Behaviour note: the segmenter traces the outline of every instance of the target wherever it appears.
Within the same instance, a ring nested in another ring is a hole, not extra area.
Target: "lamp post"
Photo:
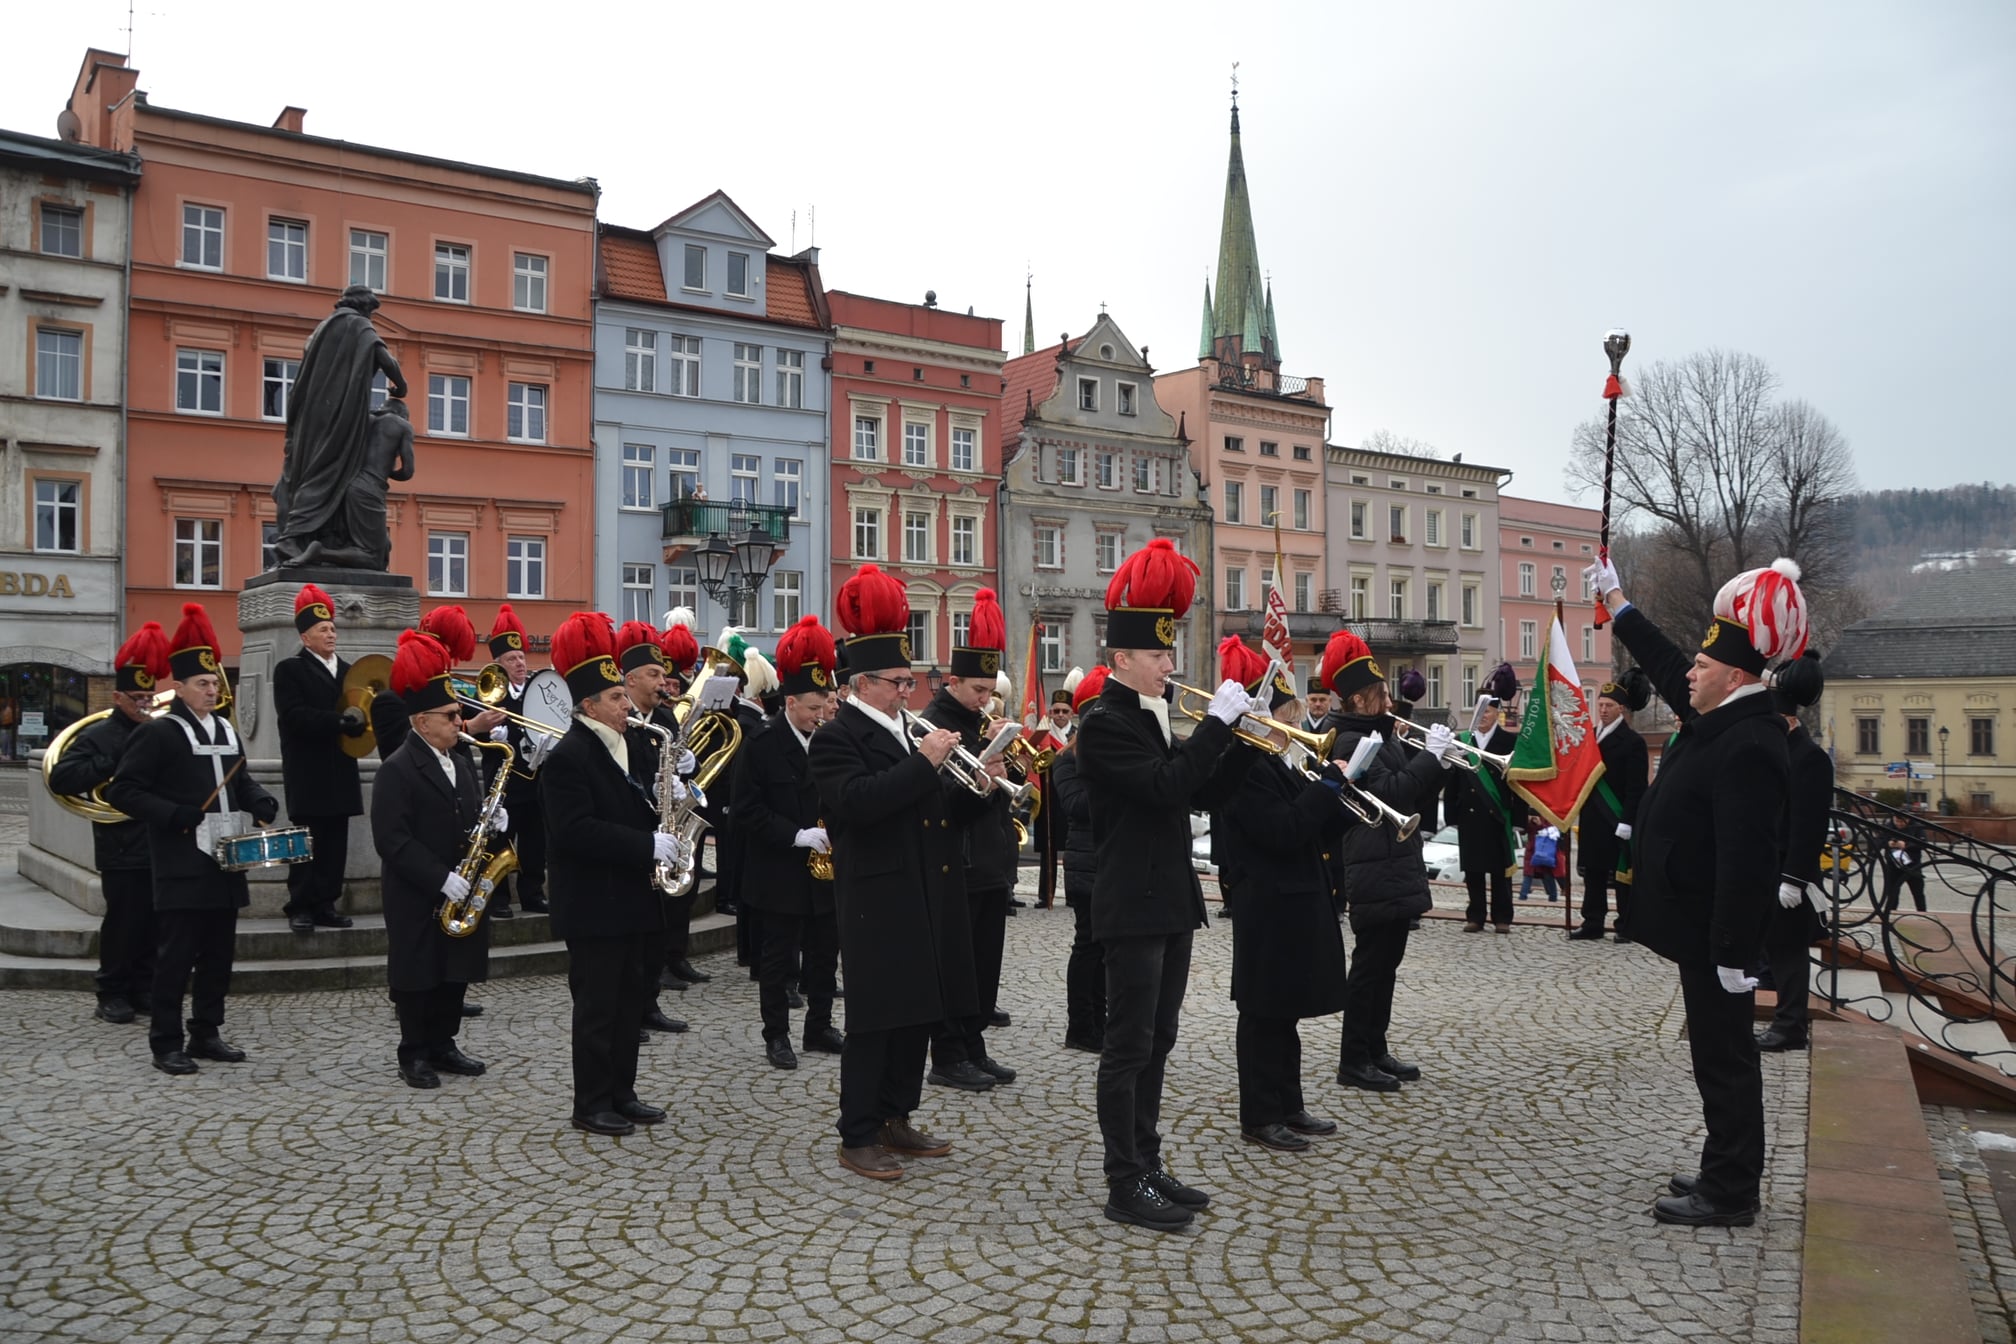
[[[934,663],[925,674],[925,680],[930,693],[934,696],[942,687],[945,675]]]
[[[1940,743],[1941,767],[1939,785],[1941,795],[1938,807],[1938,811],[1941,816],[1948,815],[1948,807],[1949,797],[1948,793],[1947,758],[1949,734],[1949,727],[1942,725],[1937,734]]]
[[[773,563],[775,543],[763,529],[752,525],[748,532],[730,542],[717,533],[710,533],[706,542],[693,552],[702,587],[729,613],[724,624],[732,625],[738,623],[743,605],[759,591]]]

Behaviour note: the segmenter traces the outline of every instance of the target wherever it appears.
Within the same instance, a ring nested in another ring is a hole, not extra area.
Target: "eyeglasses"
[[[876,674],[869,674],[868,679],[883,683],[901,691],[907,693],[914,690],[919,682],[915,677],[896,678],[883,676]]]

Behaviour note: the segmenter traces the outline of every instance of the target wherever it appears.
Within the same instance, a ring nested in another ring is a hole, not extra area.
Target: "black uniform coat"
[[[1232,729],[1208,715],[1186,739],[1166,744],[1155,715],[1141,704],[1139,693],[1112,677],[1079,720],[1078,775],[1088,793],[1096,867],[1092,934],[1098,941],[1133,936],[1169,936],[1189,932],[1207,923],[1201,888],[1191,860],[1190,810],[1210,810],[1235,789],[1252,758],[1248,753],[1231,754]]]
[[[1608,878],[1614,876],[1622,845],[1615,832],[1616,820],[1636,828],[1636,818],[1649,780],[1649,753],[1643,737],[1631,725],[1627,717],[1599,741],[1599,751],[1605,767],[1604,778],[1618,798],[1621,814],[1615,821],[1609,821],[1599,796],[1593,793],[1581,816],[1577,870],[1585,875],[1600,874]]]
[[[965,881],[968,891],[1006,890],[1015,884],[1019,845],[1015,836],[1011,803],[1006,792],[998,789],[983,797],[957,786],[948,794],[954,828],[960,832],[965,865]],[[988,744],[980,738],[981,716],[960,704],[948,689],[940,689],[920,716],[935,727],[948,728],[960,733],[960,745],[977,758]]]
[[[421,992],[445,983],[468,983],[486,980],[490,924],[485,918],[467,938],[452,938],[442,931],[436,915],[443,901],[442,882],[462,862],[482,801],[476,770],[463,753],[450,751],[457,779],[452,791],[429,745],[411,732],[376,774],[370,817],[374,844],[382,863],[389,989]]]
[[[1457,827],[1462,872],[1507,873],[1514,861],[1506,814],[1493,799],[1478,773],[1459,768],[1450,768],[1442,785],[1443,818]],[[1501,755],[1512,752],[1517,738],[1500,724],[1481,744],[1484,750]],[[1515,798],[1501,776],[1493,777],[1502,797]],[[1429,824],[1424,816],[1423,829]]]
[[[798,917],[834,912],[834,882],[813,879],[806,864],[811,851],[794,846],[797,832],[820,824],[820,797],[811,775],[808,752],[789,723],[780,717],[739,748],[732,809],[744,840],[742,896],[747,905],[766,912]]]
[[[1615,618],[1615,632],[1682,723],[1641,803],[1634,828],[1632,935],[1654,952],[1676,962],[1743,968],[1752,963],[1777,900],[1782,816],[1790,777],[1786,733],[1767,692],[1758,691],[1699,715],[1689,704],[1686,677],[1693,656],[1679,649],[1638,608],[1629,606]]]
[[[278,661],[273,670],[272,687],[280,738],[282,773],[290,818],[355,816],[363,813],[359,763],[343,751],[341,682],[351,665],[338,657],[335,676],[304,647],[295,656]]]
[[[1327,853],[1332,852],[1347,824],[1358,826],[1330,787],[1293,772],[1279,760],[1242,744],[1231,750],[1252,758],[1241,785],[1212,815],[1213,834],[1220,837],[1224,880],[1235,895],[1239,917],[1233,922],[1232,998],[1245,1013],[1272,1018],[1308,1018],[1343,1011],[1347,955],[1332,898]]]
[[[561,741],[552,748],[538,774],[538,794],[548,838],[547,894],[553,931],[562,940],[661,934],[665,927],[662,899],[652,880],[656,811],[634,778],[624,773],[596,734],[578,717]]]
[[[170,719],[181,718],[201,735],[202,731],[179,698],[166,714],[134,730],[106,796],[113,805],[146,826],[156,910],[187,909],[231,910],[246,907],[250,897],[244,872],[226,872],[196,846],[193,833],[201,819],[197,809],[217,785],[211,757],[195,756],[181,726]],[[271,822],[278,814],[278,801],[242,768],[207,810],[244,810],[259,822]],[[218,758],[226,775],[243,760],[242,751]],[[212,716],[211,740],[214,744],[222,715]]]
[[[900,745],[889,731],[850,702],[813,735],[808,761],[832,842],[835,867],[834,898],[846,985],[846,1028],[849,1032],[938,1023],[977,1013],[979,1003],[958,840],[949,815],[946,782],[926,758]]]
[[[1078,768],[1078,752],[1075,746],[1056,756],[1050,772],[1050,789],[1045,802],[1046,810],[1054,808],[1068,823],[1063,850],[1063,865],[1066,881],[1067,903],[1075,903],[1073,893],[1081,889],[1090,894],[1094,882],[1096,863],[1092,832],[1090,801]]]
[[[1433,906],[1423,854],[1424,837],[1420,827],[1405,841],[1396,840],[1393,827],[1383,822],[1377,827],[1354,824],[1345,831],[1340,843],[1344,864],[1344,890],[1353,929],[1411,919],[1430,910]],[[1332,752],[1333,758],[1348,761],[1362,738],[1371,731],[1380,733],[1384,741],[1357,784],[1403,814],[1422,814],[1424,826],[1444,783],[1442,765],[1432,756],[1399,743],[1388,718],[1350,714],[1332,715],[1339,730]]]
[[[507,782],[504,800],[507,812],[515,814],[522,808],[529,823],[539,802],[536,778],[525,773],[528,750],[545,739],[524,729],[515,719],[507,718],[504,724],[507,733],[506,742],[513,750],[513,777]],[[496,707],[518,716],[524,713],[524,687],[510,687],[507,680],[506,696]],[[496,769],[502,768],[502,753],[485,752],[482,758],[485,789],[494,783]]]
[[[1834,762],[1802,726],[1791,728],[1787,740],[1790,787],[1786,797],[1782,829],[1781,881],[1793,882],[1804,888],[1819,888],[1824,880],[1820,862],[1827,845],[1834,786]],[[1809,942],[1823,935],[1824,923],[1811,897],[1792,910],[1779,905],[1772,916],[1775,931],[1790,933],[1796,928],[1800,941]]]
[[[106,718],[74,737],[49,776],[50,789],[64,796],[83,796],[113,778],[134,732],[142,726],[115,706]],[[95,865],[98,871],[147,869],[150,861],[145,827],[135,819],[92,826]]]

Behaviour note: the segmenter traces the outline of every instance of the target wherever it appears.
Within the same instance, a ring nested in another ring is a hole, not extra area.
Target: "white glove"
[[[1361,778],[1368,766],[1383,745],[1383,737],[1377,733],[1371,733],[1361,738],[1345,768],[1346,776],[1355,782]]]
[[[446,876],[441,887],[441,893],[451,901],[461,901],[467,897],[471,889],[469,881],[458,873],[451,871]]]
[[[1780,882],[1778,889],[1778,902],[1784,909],[1797,909],[1804,899],[1804,891],[1799,885],[1791,882]]]
[[[1756,989],[1758,982],[1755,978],[1747,975],[1739,969],[1722,966],[1716,966],[1717,974],[1721,984],[1725,991],[1735,994],[1747,993]]]
[[[1619,822],[1615,829],[1616,837],[1621,840],[1629,840],[1632,835],[1632,826],[1628,823]]]
[[[509,830],[509,823],[508,810],[500,804],[493,815],[491,826],[491,832],[501,834]]]
[[[675,765],[676,773],[682,776],[689,776],[694,773],[697,767],[697,760],[693,753],[687,749],[681,746]]]
[[[1446,769],[1452,767],[1457,749],[1455,734],[1445,724],[1435,724],[1428,729],[1424,745],[1427,752],[1435,756],[1442,767]]]
[[[822,826],[798,830],[794,839],[794,846],[807,848],[821,854],[829,853],[831,848],[827,832]]]
[[[494,742],[507,742],[509,735],[508,725],[500,724],[491,729],[488,735],[490,740]]]
[[[685,784],[675,777],[665,782],[664,790],[669,796],[669,801],[676,802],[683,802],[687,796],[687,790]]]
[[[1609,592],[1621,590],[1621,582],[1614,566],[1607,560],[1600,560],[1584,568],[1583,575],[1590,583],[1597,598],[1607,602]]]
[[[653,854],[655,863],[671,863],[676,860],[678,849],[677,837],[669,833],[653,832]]]
[[[1229,727],[1236,727],[1241,718],[1254,711],[1255,702],[1238,682],[1227,679],[1218,687],[1211,700],[1207,710],[1208,715],[1224,723]]]

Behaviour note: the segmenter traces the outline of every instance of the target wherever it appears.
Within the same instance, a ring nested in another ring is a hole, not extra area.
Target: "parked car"
[[[1193,869],[1202,874],[1216,876],[1219,870],[1211,860],[1210,819],[1208,814],[1195,812],[1190,814],[1191,846]]]
[[[1452,824],[1442,828],[1423,841],[1424,866],[1431,881],[1462,881],[1457,827]]]

